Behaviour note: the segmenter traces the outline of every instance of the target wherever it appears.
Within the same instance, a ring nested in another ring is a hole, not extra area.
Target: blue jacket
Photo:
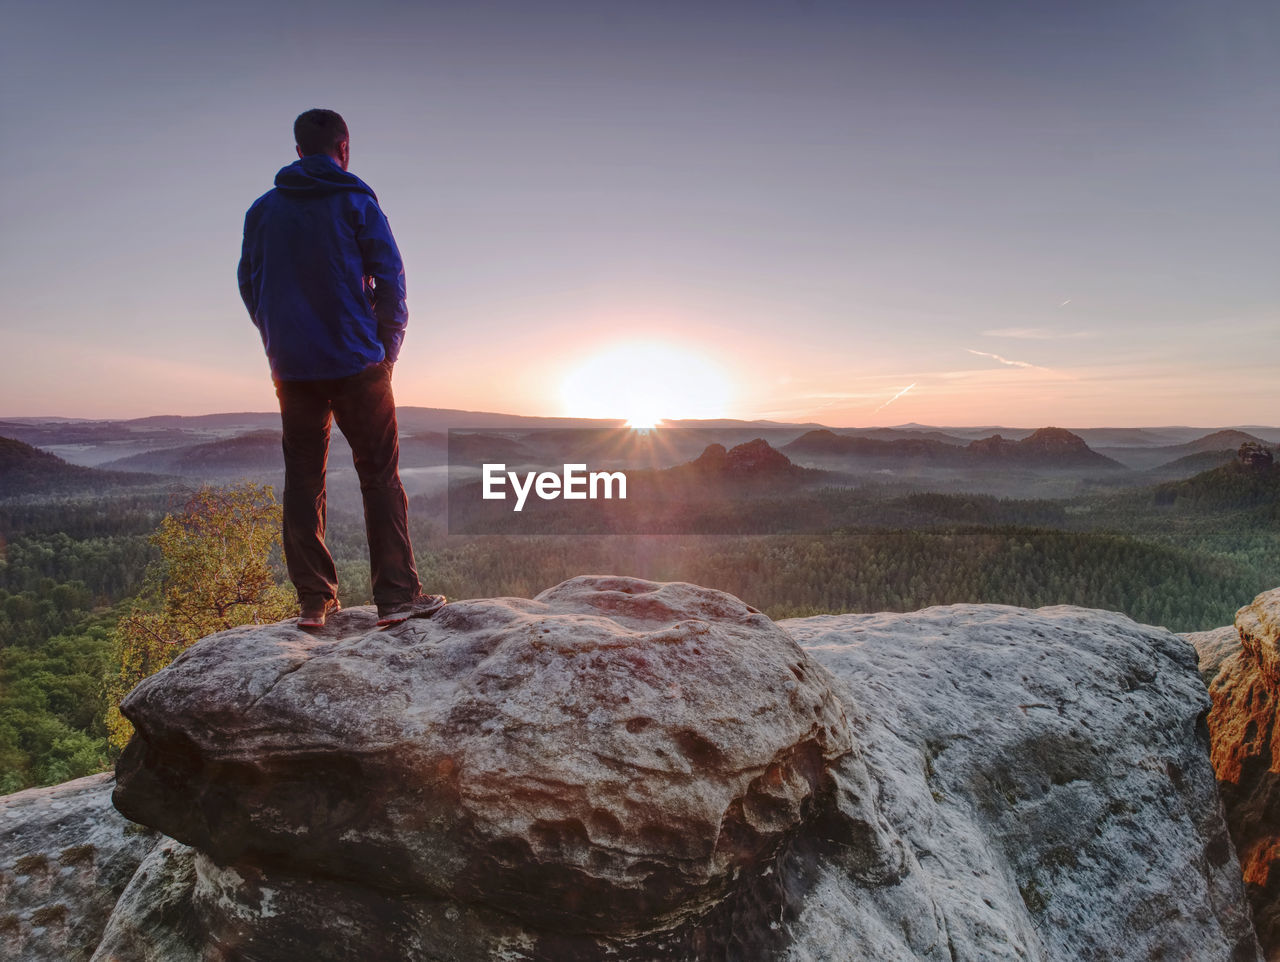
[[[402,258],[372,189],[325,155],[310,155],[278,171],[273,189],[254,201],[245,218],[242,253],[237,272],[241,295],[262,337],[274,380],[312,380],[348,377],[383,359],[396,360],[408,321]]]

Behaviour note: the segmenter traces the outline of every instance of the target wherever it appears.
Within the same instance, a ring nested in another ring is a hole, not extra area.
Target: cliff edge
[[[1189,636],[1200,653],[1200,667],[1205,676],[1213,704],[1208,720],[1212,744],[1212,762],[1217,776],[1231,835],[1239,856],[1262,947],[1268,962],[1280,961],[1280,589],[1263,593],[1238,611],[1234,626]]]
[[[1258,959],[1259,953],[1210,764],[1204,716],[1210,704],[1189,643],[1111,612],[962,605],[901,614],[823,616],[775,623],[735,598],[706,588],[617,577],[578,577],[529,599],[485,599],[453,603],[434,617],[377,631],[371,609],[345,610],[313,636],[290,623],[235,629],[204,639],[132,693],[122,707],[138,731],[119,764],[113,802],[127,817],[167,836],[148,843],[96,940],[80,934],[81,954],[56,954],[38,882],[11,867],[40,853],[37,819],[21,839],[0,838],[0,885],[25,900],[0,935],[20,957],[183,962],[368,959],[447,960],[897,960]],[[74,814],[87,825],[114,818],[96,781]],[[0,825],[28,802],[30,791],[0,800]]]

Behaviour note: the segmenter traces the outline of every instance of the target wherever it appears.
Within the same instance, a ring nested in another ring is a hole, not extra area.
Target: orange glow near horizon
[[[566,416],[572,417],[625,419],[629,427],[640,429],[654,428],[663,420],[716,418],[725,416],[733,391],[729,380],[718,366],[688,351],[660,342],[642,342],[617,345],[591,357],[571,371],[561,384],[561,398]]]

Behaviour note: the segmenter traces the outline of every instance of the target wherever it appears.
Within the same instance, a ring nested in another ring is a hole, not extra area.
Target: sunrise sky
[[[5,2],[0,40],[0,284],[0,415],[116,416],[274,409],[266,363],[233,281],[245,209],[293,157],[291,120],[313,105],[340,110],[352,130],[351,169],[376,189],[406,258],[411,324],[395,382],[399,403],[527,414],[633,416],[635,380],[652,371],[660,416],[763,417],[846,426],[906,423],[1043,425],[1270,424],[1280,423],[1280,240],[1280,6],[1270,0],[754,2],[682,0],[329,3]],[[620,360],[616,385],[598,373],[611,357]]]

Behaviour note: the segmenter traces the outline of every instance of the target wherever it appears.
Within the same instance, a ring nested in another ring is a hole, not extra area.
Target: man
[[[319,628],[338,607],[336,566],[324,542],[326,511],[325,475],[331,422],[335,420],[351,447],[363,498],[373,591],[380,626],[431,614],[445,603],[443,596],[422,594],[408,530],[407,501],[398,473],[398,436],[391,377],[407,324],[403,267],[399,251],[372,189],[348,171],[350,134],[341,116],[332,110],[312,109],[300,115],[293,126],[299,160],[276,173],[275,188],[256,200],[246,215],[238,279],[242,297],[263,339],[281,409],[285,471],[283,538],[288,573],[299,595],[301,627]]]

